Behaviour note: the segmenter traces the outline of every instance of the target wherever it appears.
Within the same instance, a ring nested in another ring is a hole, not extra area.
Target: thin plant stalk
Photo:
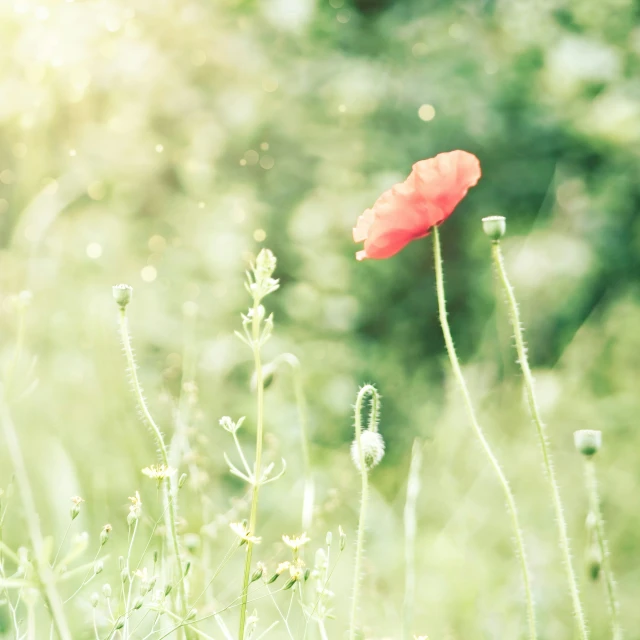
[[[455,377],[462,394],[468,417],[477,438],[502,487],[510,516],[520,565],[525,592],[529,639],[533,640],[537,639],[535,612],[530,573],[525,550],[524,539],[520,524],[515,501],[512,491],[500,464],[489,443],[478,421],[471,399],[456,353],[447,317],[446,303],[439,232],[438,228],[434,226],[433,235],[435,270],[439,317],[448,354]]]
[[[22,500],[28,532],[35,555],[37,573],[43,598],[50,612],[53,624],[60,640],[72,640],[62,600],[56,586],[53,573],[44,554],[44,540],[40,527],[40,523],[18,435],[7,402],[4,392],[0,397],[0,416],[10,457],[13,463],[16,481]],[[13,357],[5,378],[5,388],[11,391],[13,384],[13,375],[22,350],[24,338],[24,307],[19,308],[17,344]]]
[[[409,472],[408,477],[406,498],[404,512],[405,579],[405,589],[403,609],[403,630],[402,637],[412,639],[411,630],[413,622],[416,578],[415,569],[415,551],[417,523],[416,518],[417,499],[420,491],[420,475],[422,463],[422,446],[419,440],[415,439],[413,445]]]
[[[527,353],[519,311],[514,292],[507,275],[501,250],[499,240],[493,240],[492,245],[492,257],[502,287],[506,296],[510,321],[514,331],[515,343],[519,363],[522,371],[529,410],[536,428],[542,453],[544,465],[551,489],[553,506],[559,534],[559,540],[571,596],[574,616],[581,640],[587,640],[588,636],[587,622],[584,614],[572,561],[568,532],[558,485],[554,470],[546,428],[541,417],[535,394],[533,377],[528,360]]]
[[[377,431],[379,404],[379,395],[377,389],[371,385],[365,385],[359,391],[355,406],[355,440],[359,463],[359,469],[361,476],[361,498],[356,545],[351,618],[349,633],[349,640],[355,640],[361,567],[364,543],[366,516],[366,510],[369,490],[368,473],[362,441],[362,411],[365,398],[371,395],[371,408],[369,422],[369,429],[373,432]]]
[[[259,491],[261,482],[262,470],[263,433],[264,419],[264,380],[260,342],[260,323],[259,302],[256,298],[253,306],[252,329],[252,345],[254,360],[256,387],[257,413],[256,452],[253,480],[252,498],[249,523],[249,531],[251,535],[255,535],[257,522],[257,514]],[[245,562],[241,600],[240,617],[239,640],[243,640],[245,633],[247,603],[250,580],[253,542],[248,541]]]
[[[312,524],[315,490],[312,472],[309,442],[308,415],[306,398],[302,381],[300,361],[294,354],[286,353],[276,357],[271,365],[276,366],[281,362],[288,364],[292,371],[293,386],[299,418],[302,448],[302,455],[304,471],[304,486],[302,516],[302,529],[306,531],[310,529]]]
[[[595,464],[591,457],[585,457],[585,478],[589,501],[590,511],[595,518],[596,537],[602,560],[602,571],[604,575],[613,640],[622,640],[623,634],[620,622],[620,609],[615,581],[611,565],[610,554],[604,530],[604,521],[601,513]]]
[[[160,456],[161,461],[165,468],[169,468],[169,458],[163,435],[152,416],[147,406],[138,377],[136,364],[132,350],[125,307],[121,306],[119,316],[121,337],[133,388],[139,408],[146,422],[153,433]],[[188,606],[184,581],[184,570],[179,545],[176,523],[176,504],[172,494],[170,478],[166,476],[162,481],[162,486],[167,509],[167,514],[172,548],[176,564],[178,576],[177,584],[180,602],[180,610],[184,619],[187,615]],[[186,636],[190,639],[190,630],[188,625],[185,629]]]

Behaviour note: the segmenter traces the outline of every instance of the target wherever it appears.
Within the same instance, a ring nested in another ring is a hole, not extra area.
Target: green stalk
[[[163,435],[153,418],[147,406],[138,377],[136,365],[131,345],[125,307],[121,306],[119,316],[121,337],[133,388],[139,408],[146,422],[153,433],[160,455],[161,462],[168,468],[169,464],[168,454]],[[178,575],[177,584],[180,602],[180,611],[184,620],[187,616],[188,608],[184,578],[184,570],[179,545],[176,523],[176,507],[174,498],[172,494],[170,478],[166,477],[162,482],[164,497],[166,503],[171,542],[176,563]],[[192,637],[188,625],[184,630],[187,638]]]
[[[499,240],[494,240],[492,244],[492,257],[503,289],[507,299],[510,321],[514,331],[515,342],[518,359],[523,375],[528,405],[538,436],[542,453],[544,465],[551,489],[553,506],[558,527],[560,547],[562,552],[573,608],[573,613],[579,632],[581,640],[588,640],[588,632],[572,561],[566,521],[564,515],[559,489],[553,466],[546,428],[542,420],[535,395],[532,373],[528,362],[527,353],[518,307],[513,288],[508,280],[500,246]]]
[[[36,570],[43,598],[52,618],[59,640],[72,640],[62,601],[55,583],[55,579],[50,566],[44,555],[44,540],[40,527],[40,523],[18,435],[9,410],[7,397],[3,393],[0,399],[0,416],[10,457],[13,463],[16,480],[22,500],[28,532],[35,555]],[[19,308],[18,329],[16,346],[13,357],[5,376],[5,384],[7,391],[11,391],[14,382],[13,375],[21,354],[24,340],[24,308]]]
[[[371,385],[365,385],[359,390],[355,406],[355,438],[358,454],[361,479],[361,499],[356,546],[351,619],[349,633],[349,640],[356,640],[356,625],[362,556],[363,552],[366,516],[366,509],[368,497],[368,473],[363,448],[361,444],[362,424],[362,411],[364,399],[368,396],[372,398],[371,410],[368,428],[373,432],[377,431],[379,403],[379,396],[376,388]]]
[[[264,378],[261,358],[260,337],[260,325],[259,302],[256,298],[253,309],[252,328],[252,343],[256,379],[257,405],[256,457],[255,462],[253,487],[249,526],[250,535],[255,535],[257,522],[257,514],[259,490],[261,481],[262,469],[263,432],[264,412]],[[251,566],[253,547],[253,543],[248,540],[245,562],[240,613],[239,640],[243,640],[245,635],[246,613],[251,571]]]
[[[616,586],[611,565],[610,555],[604,529],[604,521],[601,513],[595,465],[592,457],[585,457],[585,477],[591,513],[595,516],[596,528],[596,535],[602,559],[602,569],[605,579],[612,634],[613,640],[622,640],[623,634],[620,622],[620,609],[616,591]]]
[[[446,347],[453,371],[461,391],[468,416],[476,436],[496,475],[502,487],[512,523],[518,556],[520,561],[522,576],[525,592],[528,626],[530,640],[537,639],[535,613],[530,574],[526,557],[525,546],[514,497],[509,484],[497,458],[491,448],[477,419],[466,383],[459,363],[448,323],[444,287],[441,251],[438,227],[433,228],[434,256],[439,316]]]

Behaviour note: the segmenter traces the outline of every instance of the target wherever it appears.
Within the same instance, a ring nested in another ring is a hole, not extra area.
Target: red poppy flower
[[[380,196],[373,206],[360,216],[353,231],[354,242],[364,242],[364,249],[356,254],[358,260],[388,258],[402,250],[409,242],[428,235],[433,227],[440,224],[451,214],[470,188],[477,183],[481,175],[479,160],[473,154],[457,150],[440,154],[433,158],[420,161],[413,165],[412,172],[404,182],[395,185]]]

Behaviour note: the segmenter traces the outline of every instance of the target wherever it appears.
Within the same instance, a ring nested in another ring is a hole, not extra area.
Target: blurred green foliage
[[[640,365],[640,217],[640,7],[631,0],[261,0],[129,0],[4,0],[0,5],[0,258],[2,357],[8,363],[16,337],[11,294],[27,288],[34,293],[27,326],[28,353],[19,369],[26,382],[31,358],[40,384],[15,410],[45,528],[60,540],[67,525],[70,495],[86,498],[78,524],[97,535],[104,522],[114,523],[113,544],[125,545],[126,497],[141,488],[146,505],[156,505],[153,485],[139,471],[155,460],[152,442],[137,418],[119,347],[111,285],[123,280],[135,288],[130,317],[142,377],[154,414],[169,434],[183,367],[186,302],[198,304],[195,342],[199,407],[192,433],[194,459],[206,488],[207,506],[183,497],[185,531],[218,536],[221,557],[233,538],[229,530],[211,525],[244,490],[228,473],[221,454],[230,444],[217,423],[221,415],[248,416],[244,437],[251,448],[254,408],[249,389],[250,352],[232,336],[249,301],[241,283],[248,263],[262,244],[277,253],[282,289],[268,300],[276,318],[276,335],[264,351],[267,359],[291,350],[302,362],[310,410],[320,513],[312,537],[319,545],[327,529],[342,524],[353,540],[358,502],[358,476],[348,461],[352,405],[359,382],[376,382],[384,397],[381,427],[389,453],[371,478],[375,487],[362,602],[369,638],[398,638],[403,587],[402,511],[411,442],[418,436],[426,443],[419,512],[417,632],[433,639],[519,637],[525,627],[519,580],[500,491],[475,444],[446,363],[437,317],[429,240],[418,241],[387,262],[356,264],[350,232],[358,214],[420,159],[458,147],[478,155],[485,175],[442,229],[451,328],[488,434],[503,459],[521,510],[534,575],[542,638],[571,638],[572,624],[551,511],[503,306],[498,302],[481,216],[507,215],[506,261],[519,297],[538,385],[550,429],[586,607],[595,639],[608,634],[602,585],[588,582],[582,553],[586,499],[571,433],[580,427],[604,430],[599,473],[628,638],[640,637],[638,549],[638,373]],[[264,490],[261,512],[265,542],[299,529],[300,441],[291,383],[284,373],[267,392],[267,424],[272,452],[289,460],[289,476]],[[342,637],[350,587],[350,557],[338,567],[333,589],[339,595],[332,637]],[[4,538],[24,544],[19,502],[11,505]],[[240,577],[230,572],[223,594],[237,594]],[[11,466],[2,449],[2,485],[10,481]],[[266,544],[266,561],[282,552]],[[266,603],[260,616],[275,616]]]

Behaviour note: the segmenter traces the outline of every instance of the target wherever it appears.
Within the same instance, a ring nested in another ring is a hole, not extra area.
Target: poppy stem
[[[369,421],[369,430],[377,431],[379,415],[380,396],[376,388],[372,385],[365,385],[360,390],[356,399],[354,424],[356,449],[359,463],[358,465],[361,476],[361,499],[355,558],[353,591],[349,640],[355,640],[357,629],[357,605],[359,593],[361,566],[364,544],[366,513],[366,508],[368,497],[368,470],[365,458],[365,454],[362,444],[362,412],[365,398],[371,395],[371,405]]]
[[[438,226],[433,228],[434,257],[439,317],[442,328],[445,343],[452,368],[462,394],[469,419],[477,438],[491,465],[503,489],[509,513],[511,517],[517,552],[520,562],[525,593],[529,634],[530,640],[535,640],[537,636],[534,606],[530,575],[526,555],[523,535],[520,525],[514,497],[509,484],[497,458],[491,448],[477,419],[466,383],[457,356],[447,318],[441,251]]]
[[[165,468],[169,468],[169,458],[163,435],[150,412],[145,399],[139,380],[129,332],[125,305],[119,308],[119,319],[120,333],[131,383],[142,418],[146,422],[154,437],[160,456],[161,461]],[[176,499],[171,488],[171,477],[163,478],[162,485],[165,505],[167,509],[168,539],[175,557],[180,612],[183,620],[185,621],[189,610],[185,583],[185,575],[177,530],[177,513]],[[185,637],[189,640],[193,637],[191,626],[185,625]]]
[[[528,405],[538,436],[543,457],[543,462],[550,485],[552,494],[552,500],[559,532],[559,539],[572,600],[574,617],[578,628],[581,640],[588,640],[587,625],[582,606],[572,561],[566,521],[564,515],[559,489],[554,470],[546,428],[541,417],[534,390],[533,377],[528,361],[527,353],[519,311],[514,291],[507,276],[499,241],[497,239],[492,242],[492,258],[501,284],[507,299],[510,321],[514,331],[515,342],[518,359],[523,375]]]

